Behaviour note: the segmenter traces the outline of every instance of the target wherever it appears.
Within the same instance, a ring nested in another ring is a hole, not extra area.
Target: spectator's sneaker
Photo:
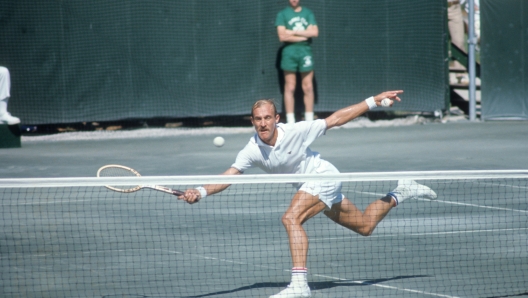
[[[268,298],[302,298],[311,297],[311,292],[309,286],[305,283],[290,283],[287,288],[283,290],[277,294],[271,296]]]
[[[430,188],[426,186],[419,184],[412,180],[398,180],[398,186],[391,192],[387,194],[391,196],[396,199],[396,205],[400,204],[405,200],[410,198],[415,199],[428,199],[433,200],[437,198],[437,194]]]
[[[20,119],[11,115],[9,112],[6,112],[1,115],[0,116],[0,124],[6,124],[11,125],[18,124],[20,123]]]

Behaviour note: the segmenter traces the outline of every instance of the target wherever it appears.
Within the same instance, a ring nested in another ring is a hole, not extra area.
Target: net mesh
[[[369,237],[364,237],[338,225],[321,213],[303,224],[309,238],[308,279],[313,297],[512,297],[527,295],[528,259],[528,171],[440,172],[339,174],[330,176],[267,175],[112,178],[0,179],[0,296],[9,297],[267,297],[280,291],[290,282],[291,261],[288,238],[280,219],[296,191],[289,182],[308,181],[342,181],[344,194],[361,210],[396,187],[398,179],[413,179],[432,188],[438,195],[438,200],[408,200],[392,210]],[[211,183],[231,183],[231,187],[191,206],[168,194],[148,189],[128,194],[113,192],[103,186],[117,182],[124,185],[159,184],[180,189]]]

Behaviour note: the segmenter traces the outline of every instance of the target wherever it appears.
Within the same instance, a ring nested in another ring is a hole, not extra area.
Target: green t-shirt
[[[286,29],[291,30],[302,31],[306,30],[309,25],[317,25],[314,14],[310,9],[303,7],[300,12],[295,12],[292,7],[287,7],[279,12],[276,19],[275,26],[284,26]],[[304,44],[309,45],[312,39],[311,38],[306,41],[295,43],[296,44]]]

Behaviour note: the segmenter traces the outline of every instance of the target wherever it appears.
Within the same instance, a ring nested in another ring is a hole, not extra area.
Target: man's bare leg
[[[437,198],[437,194],[433,190],[426,186],[417,183],[411,180],[398,180],[398,186],[384,197],[371,203],[362,213],[355,205],[346,198],[339,203],[334,204],[330,210],[325,210],[326,205],[316,196],[300,191],[293,198],[289,208],[283,216],[282,221],[288,233],[292,258],[294,269],[304,269],[304,275],[299,274],[299,270],[292,270],[292,281],[286,289],[275,295],[270,298],[297,297],[310,297],[311,295],[307,282],[306,276],[307,272],[306,266],[307,262],[308,240],[306,233],[302,226],[302,224],[312,217],[324,210],[324,214],[335,222],[362,235],[367,236],[371,235],[377,225],[390,211],[394,207],[406,200],[412,198],[424,198],[433,200]]]
[[[433,200],[437,198],[437,194],[430,188],[424,185],[419,184],[411,180],[398,180],[398,186],[384,197],[371,203],[363,213],[351,202],[345,198],[339,203],[333,205],[331,209],[324,212],[324,214],[335,222],[356,232],[362,235],[367,236],[371,235],[379,222],[388,214],[391,209],[406,200],[412,198],[416,198]]]
[[[309,71],[311,72],[307,72],[301,73],[302,82],[302,86],[304,97],[303,96],[305,108],[305,120],[308,121],[312,121],[313,119],[314,105],[314,92],[313,83],[314,71]]]
[[[396,205],[393,198],[388,196],[373,202],[362,212],[351,202],[346,197],[339,203],[333,205],[331,209],[324,212],[324,214],[335,222],[364,236],[368,236],[372,234],[377,225],[389,212]]]
[[[295,112],[294,107],[295,101],[294,94],[296,87],[296,72],[284,71],[285,84],[284,89],[284,99],[286,114],[287,123],[295,123]]]
[[[308,242],[308,238],[302,224],[325,209],[326,205],[315,196],[299,190],[294,196],[288,209],[282,217],[282,222],[288,234],[292,259],[293,267],[306,267],[307,262]]]
[[[308,238],[302,224],[326,208],[326,205],[318,199],[318,196],[314,196],[302,191],[300,191],[295,194],[289,207],[282,218],[282,222],[288,234],[293,265],[291,282],[289,286],[278,294],[270,296],[272,298],[295,297],[311,297],[311,293],[307,280],[307,270]]]

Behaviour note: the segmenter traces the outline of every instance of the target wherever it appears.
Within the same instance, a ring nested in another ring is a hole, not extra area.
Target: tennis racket
[[[135,170],[131,168],[125,166],[119,165],[105,165],[97,170],[97,177],[140,177],[141,175]],[[157,185],[139,185],[135,186],[129,185],[106,185],[105,187],[113,191],[124,193],[130,193],[138,191],[144,188],[152,189],[170,194],[177,196],[183,195],[184,192],[166,187]]]

